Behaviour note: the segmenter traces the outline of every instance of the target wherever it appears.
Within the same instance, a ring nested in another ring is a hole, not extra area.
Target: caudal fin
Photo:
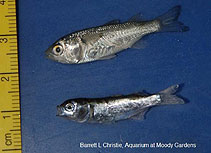
[[[177,6],[176,6],[171,9],[167,12],[155,19],[160,21],[160,30],[158,31],[163,32],[182,32],[189,31],[189,27],[184,25],[183,23],[178,21],[178,18],[180,14],[181,10],[181,6],[179,5]]]
[[[184,104],[185,102],[184,100],[176,95],[175,96],[176,92],[178,92],[180,85],[174,85],[172,86],[171,86],[168,88],[160,92],[159,93],[161,97],[161,103],[160,103],[161,105],[176,104]]]

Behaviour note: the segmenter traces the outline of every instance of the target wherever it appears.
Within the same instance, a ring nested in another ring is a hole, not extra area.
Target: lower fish
[[[163,105],[174,104],[184,104],[185,102],[183,99],[175,95],[178,90],[180,86],[178,85],[174,85],[164,90],[154,94],[150,94],[145,92],[143,92],[127,95],[122,95],[100,98],[83,98],[71,99],[66,101],[57,107],[57,116],[68,118],[68,119],[82,123],[84,122],[93,123],[111,123],[122,120],[131,119],[139,119],[137,120],[144,119],[145,114],[151,107]]]
[[[190,29],[182,23],[177,20],[179,16],[181,11],[181,6],[175,6],[167,12],[160,16],[152,20],[144,21],[140,17],[140,13],[134,16],[126,22],[121,23],[120,20],[113,20],[101,26],[86,29],[69,34],[61,38],[54,43],[47,49],[46,54],[47,58],[61,63],[72,64],[77,64],[95,61],[100,60],[110,59],[115,57],[117,53],[128,48],[144,48],[145,44],[141,41],[144,36],[152,33],[159,32],[184,32]]]

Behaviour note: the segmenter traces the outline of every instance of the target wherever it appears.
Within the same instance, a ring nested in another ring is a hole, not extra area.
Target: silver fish
[[[175,6],[166,13],[158,17],[153,20],[145,21],[140,20],[140,14],[137,15],[131,18],[129,21],[122,23],[118,20],[114,20],[104,25],[83,30],[72,33],[61,38],[48,48],[46,52],[46,57],[58,62],[70,64],[76,64],[89,62],[99,60],[110,59],[115,57],[117,53],[125,49],[130,48],[142,48],[144,44],[140,41],[142,37],[148,34],[158,32],[184,32],[190,29],[182,23],[177,20],[180,14],[181,10],[181,6]]]
[[[146,112],[152,107],[161,105],[176,104],[185,104],[184,100],[174,94],[179,90],[179,85],[175,85],[155,94],[141,93],[132,94],[128,95],[114,96],[102,98],[85,98],[71,99],[66,101],[62,104],[57,107],[57,116],[68,118],[68,119],[82,123],[84,122],[95,123],[109,123],[127,119],[143,119]]]

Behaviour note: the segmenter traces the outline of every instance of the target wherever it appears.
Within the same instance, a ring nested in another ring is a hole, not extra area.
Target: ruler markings
[[[13,85],[20,85],[18,84],[10,84]]]
[[[18,68],[12,68],[9,70],[18,70]],[[13,81],[12,79],[11,81]]]
[[[17,148],[13,149],[2,149],[2,151],[14,151],[23,150],[20,148]]]
[[[15,125],[12,127],[16,128],[19,127],[20,129],[20,125]]]
[[[20,120],[20,118],[13,118],[13,120]]]
[[[17,59],[17,57],[9,57],[12,59]]]
[[[12,101],[17,101],[21,99],[19,99],[12,99]],[[18,104],[19,104],[19,103],[18,102]]]
[[[16,15],[5,15],[5,17],[16,17]]]
[[[0,32],[0,37],[2,37],[3,41],[7,40],[8,42],[3,45],[0,45],[0,49],[3,54],[0,54],[1,63],[2,67],[0,67],[0,77],[10,79],[6,82],[1,84],[0,89],[1,100],[4,105],[0,105],[0,114],[1,112],[3,117],[0,118],[0,125],[4,125],[0,132],[0,140],[5,140],[0,142],[0,152],[7,152],[16,153],[14,152],[21,153],[22,151],[21,142],[21,122],[20,102],[19,73],[18,54],[17,25],[16,4],[16,0],[2,0],[5,1],[1,4],[8,3],[0,7],[3,8],[1,11],[2,20],[0,20],[1,29]],[[7,58],[4,58],[6,54]]]
[[[1,113],[5,113],[14,112],[20,112],[20,110],[3,110],[5,111],[1,111]]]
[[[8,93],[19,93],[19,91],[8,91]]]
[[[17,49],[10,49],[10,51],[17,51]],[[16,41],[16,43],[17,43],[17,42]]]
[[[19,106],[15,106],[17,107],[11,107],[15,109],[18,108],[19,108]]]
[[[17,36],[17,34],[1,34],[0,36]],[[12,20],[13,20],[13,19],[12,18]],[[16,47],[17,47],[17,46],[16,45]]]
[[[9,30],[9,32],[16,32],[16,30]]]
[[[19,53],[8,53],[5,55],[17,55]]]
[[[20,122],[15,122],[15,121],[12,123],[16,124],[16,123],[20,124]]]
[[[12,116],[20,116],[20,114],[12,114]]]
[[[9,61],[12,63],[18,63],[18,61]]]
[[[19,95],[12,95],[12,97],[19,97]]]
[[[0,75],[7,75],[14,74],[18,74],[18,72],[6,72],[4,73],[0,73]]]

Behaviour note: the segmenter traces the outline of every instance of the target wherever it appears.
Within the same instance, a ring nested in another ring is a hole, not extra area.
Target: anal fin
[[[145,114],[148,110],[150,108],[145,108],[143,109],[142,109],[135,115],[131,117],[131,119],[136,120],[144,120],[145,116]]]
[[[140,39],[133,44],[130,48],[138,49],[142,49],[146,48],[147,44],[147,41],[146,41],[142,38]]]

